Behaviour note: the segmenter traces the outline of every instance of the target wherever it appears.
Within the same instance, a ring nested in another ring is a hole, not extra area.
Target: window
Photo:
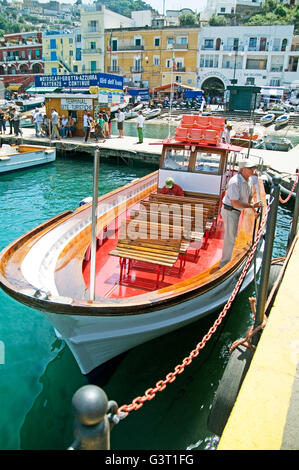
[[[141,46],[141,42],[142,42],[141,38],[136,38],[135,36],[135,46]]]
[[[154,40],[154,45],[155,47],[159,47],[160,45],[160,37],[155,37]]]
[[[256,48],[257,42],[257,38],[250,38],[249,41],[249,48]]]
[[[73,44],[73,39],[71,38],[69,38],[69,44]]]
[[[81,34],[78,34],[76,37],[76,42],[81,42]]]
[[[177,40],[177,44],[186,45],[188,44],[188,37],[178,37]]]
[[[137,71],[141,72],[141,58],[135,58],[134,61],[134,70]]]
[[[71,49],[69,52],[69,56],[73,56],[73,51]]]
[[[40,56],[40,50],[36,50],[35,53],[36,58],[39,58]],[[23,58],[23,55],[22,56]]]
[[[56,39],[50,39],[50,49],[56,49]]]
[[[92,61],[91,60],[90,65],[91,72],[95,72],[97,69],[97,61]]]
[[[117,39],[112,39],[112,51],[117,51],[118,46],[118,42]]]
[[[57,68],[51,68],[51,74],[53,75],[57,75]]]
[[[153,65],[158,66],[160,65],[160,56],[154,56],[153,59]]]
[[[226,8],[221,7],[220,10],[221,13],[225,13],[226,9]]]
[[[118,58],[112,58],[111,63],[111,67],[112,71],[117,71],[118,67]]]
[[[251,59],[247,59],[246,68],[247,69],[254,69],[265,70],[267,65],[267,61],[265,60]]]
[[[172,37],[168,37],[167,40],[167,46],[175,44],[174,43],[174,38]]]
[[[194,171],[199,172],[211,173],[215,173],[218,174],[219,172],[220,160],[220,156],[221,155],[212,153],[200,152],[198,151],[196,154],[196,158]]]
[[[173,149],[167,149],[164,156],[164,159],[162,167],[165,169],[169,169],[183,171],[188,171],[188,168],[191,151],[190,150],[180,149],[175,149],[171,148]]]
[[[173,63],[172,59],[167,59],[166,62],[166,67],[168,68],[172,68],[172,61]]]
[[[270,86],[280,86],[280,79],[270,79]]]
[[[76,65],[73,66],[74,73],[77,73],[78,71],[78,66]]]
[[[77,61],[81,61],[81,48],[76,48],[76,59]]]
[[[213,46],[213,39],[205,39],[204,44],[204,48],[207,49],[211,48],[212,50]]]
[[[94,42],[90,42],[90,49],[96,49],[96,42],[92,41]]]
[[[254,85],[255,83],[255,78],[251,77],[247,77],[246,81],[246,85]]]
[[[182,76],[178,75],[180,76],[176,76],[175,79],[176,82],[181,83],[182,81]]]

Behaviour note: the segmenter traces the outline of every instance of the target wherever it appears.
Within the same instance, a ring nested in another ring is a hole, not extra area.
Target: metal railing
[[[82,53],[85,54],[98,54],[102,53],[102,49],[100,48],[84,48],[86,49],[82,49]]]

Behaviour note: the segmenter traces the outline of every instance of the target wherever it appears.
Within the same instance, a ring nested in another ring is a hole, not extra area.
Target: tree
[[[227,22],[224,16],[220,15],[213,14],[210,19],[209,21],[209,25],[212,26],[226,26],[227,24]]]
[[[195,25],[197,22],[197,18],[195,14],[191,13],[185,13],[179,16],[179,21],[180,25],[184,26]]]

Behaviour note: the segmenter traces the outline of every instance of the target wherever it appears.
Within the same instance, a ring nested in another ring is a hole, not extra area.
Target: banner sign
[[[135,97],[140,96],[141,101],[149,101],[150,97],[149,96],[149,88],[128,88],[128,94]]]
[[[93,107],[92,99],[74,98],[67,99],[62,98],[61,101],[61,109],[64,110],[83,110],[92,111]]]
[[[198,98],[198,100],[201,100],[202,98],[202,90],[198,91],[186,89],[185,91],[184,89],[184,97],[187,98]]]
[[[92,73],[88,74],[79,74],[57,75],[43,75],[35,76],[35,87],[46,87],[67,88],[71,89],[74,88],[78,89],[83,88],[88,88],[92,86],[97,86],[101,89],[112,91],[123,91],[123,77],[121,76],[114,75],[102,73]]]

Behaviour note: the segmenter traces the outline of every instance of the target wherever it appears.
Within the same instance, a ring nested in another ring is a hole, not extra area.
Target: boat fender
[[[282,268],[283,268],[284,260],[282,260],[274,264],[271,264],[270,269],[269,275],[268,286],[267,295],[269,296],[270,293],[280,273]]]
[[[243,345],[239,345],[234,350],[231,355],[215,395],[209,415],[208,414],[207,426],[210,431],[221,437],[225,426],[230,415],[238,395],[239,391],[252,359],[252,353],[250,349]]]
[[[92,197],[87,197],[83,199],[82,199],[79,204],[79,207],[91,202],[92,202]]]

